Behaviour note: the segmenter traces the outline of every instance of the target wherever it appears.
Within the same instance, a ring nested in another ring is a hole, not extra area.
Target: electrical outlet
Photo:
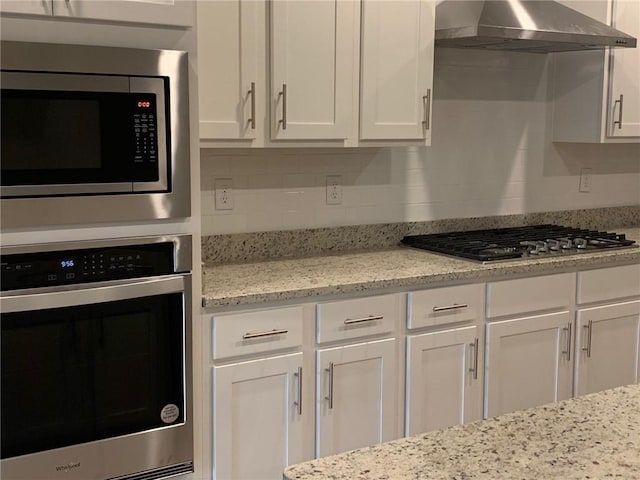
[[[592,169],[590,168],[582,168],[580,174],[579,192],[587,193],[591,191],[592,179],[591,173]]]
[[[229,210],[233,209],[233,184],[232,179],[228,178],[221,178],[219,179],[215,179],[214,183],[215,195],[215,210]]]
[[[342,179],[341,175],[330,175],[326,177],[326,205],[340,205],[342,202]]]

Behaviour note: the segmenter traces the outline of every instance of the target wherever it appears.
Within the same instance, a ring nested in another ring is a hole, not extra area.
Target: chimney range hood
[[[604,49],[608,47],[636,47],[637,42],[635,38],[552,0],[445,0],[439,2],[436,8],[435,29],[435,47],[470,48],[538,53]]]

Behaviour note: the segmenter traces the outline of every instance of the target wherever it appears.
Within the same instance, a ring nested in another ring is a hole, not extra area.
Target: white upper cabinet
[[[431,109],[432,101],[434,30],[435,3],[429,0],[401,0],[387,1],[364,0],[362,4],[362,25],[360,101],[360,140],[420,140],[430,145],[431,133]]]
[[[13,1],[0,1],[0,11],[4,13],[17,13],[88,19],[103,20],[189,27],[194,24],[194,5],[192,1],[176,0],[116,0],[106,1],[84,0],[27,0]]]
[[[611,66],[609,94],[609,112],[608,125],[610,137],[633,137],[640,140],[640,48],[624,48],[622,49],[613,49],[611,53]],[[640,1],[618,0],[613,4],[614,12],[613,26],[620,30],[640,38]]]
[[[431,121],[435,1],[431,0],[251,0],[217,0],[197,3],[200,122],[200,136],[203,146],[279,147],[284,146],[373,146],[407,144],[431,144]]]
[[[613,48],[607,50],[584,52],[567,52],[553,54],[552,84],[554,105],[553,120],[553,140],[561,142],[608,143],[640,143],[640,52],[640,48]],[[640,2],[636,0],[563,0],[564,4],[633,36],[640,37]]]
[[[357,2],[338,0],[311,0],[307,1],[271,0],[270,5],[271,32],[270,66],[271,70],[270,109],[270,138],[276,140],[297,139],[346,139],[349,133],[353,88],[353,46],[356,36],[354,25],[357,14]]]
[[[53,8],[50,0],[46,1],[40,0],[0,0],[0,13],[15,13],[24,14],[45,15],[49,16],[53,14]]]
[[[265,58],[266,52],[266,5],[264,1],[219,0],[197,2],[198,41],[200,140],[234,140],[245,146],[262,146],[264,142],[266,95]]]

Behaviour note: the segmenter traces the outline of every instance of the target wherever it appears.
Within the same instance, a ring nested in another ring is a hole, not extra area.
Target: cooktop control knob
[[[543,241],[537,241],[536,244],[536,248],[537,252],[536,253],[540,254],[547,253],[548,249],[548,247],[547,242]]]
[[[572,249],[574,247],[573,244],[572,240],[569,238],[562,238],[560,239],[559,240],[561,249],[566,250]]]
[[[579,249],[586,249],[587,247],[588,242],[586,239],[580,238],[575,238],[574,241],[575,246]]]
[[[548,249],[552,251],[559,251],[561,247],[561,243],[559,240],[553,239],[548,239],[547,242]]]

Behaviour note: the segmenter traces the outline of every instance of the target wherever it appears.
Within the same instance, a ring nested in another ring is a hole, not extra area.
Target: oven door
[[[172,474],[192,471],[192,428],[187,409],[189,385],[190,339],[190,275],[171,276],[77,286],[62,290],[43,289],[9,293],[1,298],[1,449],[3,478],[12,479],[56,478],[73,479],[102,479],[128,476],[142,471],[149,472],[145,478],[160,478]]]

